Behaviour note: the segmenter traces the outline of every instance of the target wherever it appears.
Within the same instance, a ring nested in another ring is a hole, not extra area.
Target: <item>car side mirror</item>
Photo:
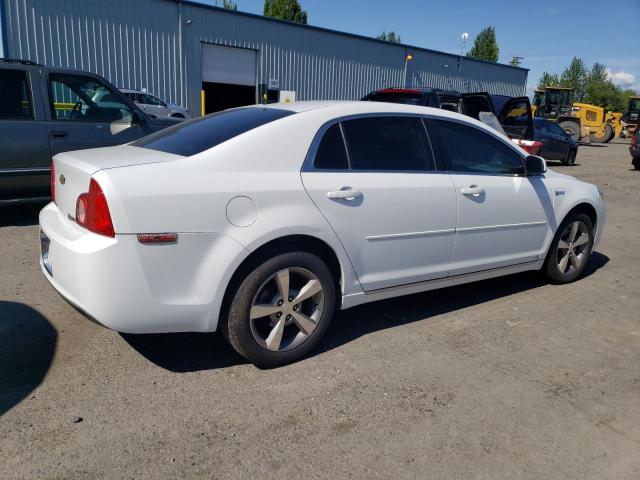
[[[527,174],[532,175],[539,175],[545,173],[547,170],[546,161],[541,157],[533,155],[529,155],[526,159],[526,170]]]

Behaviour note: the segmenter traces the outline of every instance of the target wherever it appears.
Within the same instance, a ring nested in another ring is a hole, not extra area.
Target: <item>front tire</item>
[[[591,141],[595,143],[607,143],[615,136],[615,132],[611,125],[607,124],[603,126],[602,135],[597,135],[597,133],[590,133],[589,137],[590,137]]]
[[[592,250],[594,239],[593,225],[589,216],[583,213],[575,213],[569,215],[560,225],[548,252],[543,269],[549,281],[555,284],[563,284],[572,282],[579,278],[587,264]]]
[[[576,150],[570,150],[567,154],[566,159],[562,162],[566,165],[575,165],[576,158],[577,154]]]
[[[330,270],[320,258],[307,252],[290,252],[274,256],[251,271],[240,284],[232,298],[227,317],[221,326],[223,334],[238,353],[260,368],[272,368],[299,360],[315,347],[326,331],[334,313],[336,289]]]

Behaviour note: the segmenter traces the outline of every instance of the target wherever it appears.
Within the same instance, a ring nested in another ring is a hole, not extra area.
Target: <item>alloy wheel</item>
[[[559,272],[563,275],[569,275],[580,269],[582,265],[586,260],[590,241],[587,225],[581,221],[577,220],[567,225],[558,242],[556,260]]]
[[[253,299],[250,311],[250,322],[251,332],[255,340],[265,349],[276,352],[286,351],[297,347],[306,341],[315,330],[322,316],[324,308],[324,293],[322,285],[317,276],[307,269],[296,267],[280,270],[267,279],[260,287]]]

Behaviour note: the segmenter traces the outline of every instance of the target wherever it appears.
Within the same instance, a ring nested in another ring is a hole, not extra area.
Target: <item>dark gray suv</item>
[[[50,168],[52,156],[60,152],[124,144],[176,123],[176,119],[162,119],[146,114],[105,79],[89,72],[44,66],[21,60],[0,59],[0,203],[22,199],[45,197],[50,196]]]

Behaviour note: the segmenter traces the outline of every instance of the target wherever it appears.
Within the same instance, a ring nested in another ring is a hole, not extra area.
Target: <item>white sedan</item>
[[[456,113],[416,106],[367,102],[304,102],[237,108],[185,122],[122,146],[56,154],[52,167],[53,201],[40,212],[42,271],[54,288],[74,306],[105,326],[121,332],[144,333],[221,330],[233,347],[256,365],[277,366],[307,355],[323,336],[335,311],[382,299],[529,270],[542,270],[553,284],[577,280],[601,236],[607,210],[598,187],[548,170],[542,158],[531,156],[482,123]]]

